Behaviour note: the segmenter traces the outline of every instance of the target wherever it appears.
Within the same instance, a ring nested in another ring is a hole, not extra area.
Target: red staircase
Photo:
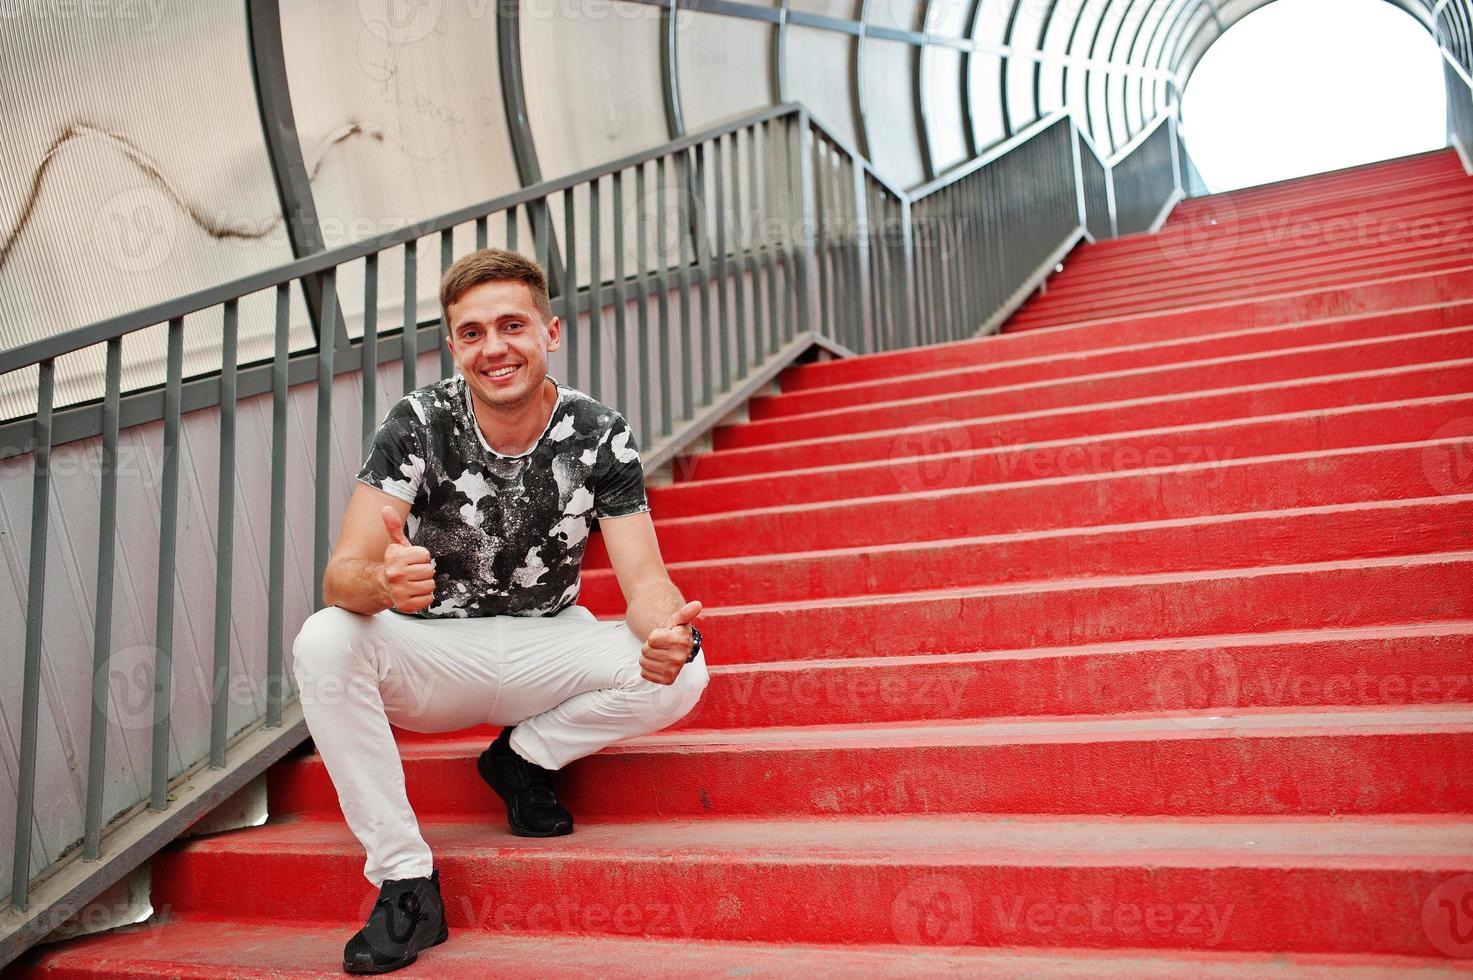
[[[701,598],[713,679],[701,706],[676,730],[616,747],[569,767],[563,797],[581,820],[572,838],[515,839],[471,763],[492,732],[402,740],[409,790],[440,867],[453,935],[402,975],[591,976],[1376,976],[1473,970],[1473,223],[1473,185],[1448,152],[1183,203],[1162,233],[1081,247],[1001,337],[791,368],[745,423],[717,431],[714,450],[684,461],[679,483],[650,492],[665,555],[687,597]],[[374,897],[320,761],[304,753],[271,771],[271,823],[176,845],[154,861],[154,904],[164,921],[69,944],[30,959],[39,976],[337,976],[340,951]],[[623,607],[597,538],[588,557],[583,603],[604,616]]]

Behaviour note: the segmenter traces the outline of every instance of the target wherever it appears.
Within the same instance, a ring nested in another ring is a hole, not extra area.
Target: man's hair
[[[450,325],[448,307],[474,286],[489,282],[517,281],[526,284],[546,327],[553,317],[545,273],[538,263],[517,252],[496,248],[484,248],[466,255],[454,262],[446,271],[441,281],[440,296],[443,323],[448,333]]]

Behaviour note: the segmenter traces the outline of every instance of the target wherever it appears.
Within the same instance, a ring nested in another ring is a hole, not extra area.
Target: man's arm
[[[403,523],[411,505],[389,494],[360,483],[349,501],[337,544],[324,572],[323,602],[368,616],[392,607],[406,613],[426,608],[433,603],[434,569],[428,549],[411,546],[403,534]]]
[[[646,639],[641,659],[642,677],[655,683],[672,684],[693,647],[693,636],[688,626],[701,612],[700,602],[686,602],[678,589],[670,579],[661,556],[652,521],[647,511],[622,517],[600,519],[600,528],[612,566],[626,601],[626,621],[634,635]]]

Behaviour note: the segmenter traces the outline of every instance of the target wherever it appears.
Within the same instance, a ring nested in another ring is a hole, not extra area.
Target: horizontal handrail
[[[929,195],[991,164],[1069,116],[1069,110],[1060,109],[1032,123],[1009,138],[993,145],[977,157],[940,175],[931,181],[910,191],[909,196],[912,201]]]

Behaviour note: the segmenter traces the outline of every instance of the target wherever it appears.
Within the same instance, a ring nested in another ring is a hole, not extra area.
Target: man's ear
[[[558,350],[560,346],[561,336],[561,325],[559,317],[553,316],[546,324],[548,339],[547,351],[550,353]]]

